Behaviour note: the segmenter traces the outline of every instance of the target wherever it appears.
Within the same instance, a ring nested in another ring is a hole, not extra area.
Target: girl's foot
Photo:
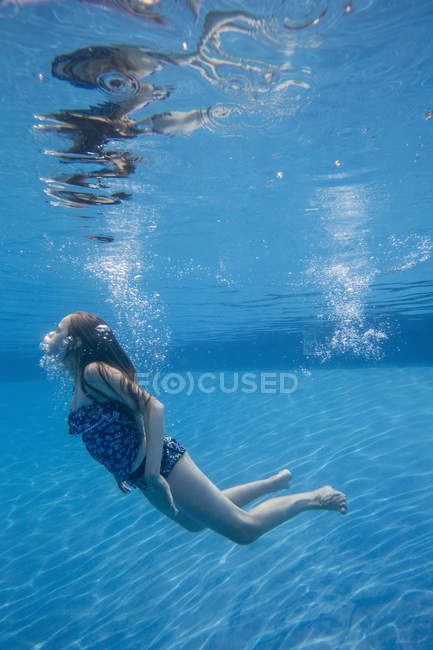
[[[334,490],[331,486],[327,485],[313,492],[313,507],[321,509],[338,511],[343,514],[347,514],[347,508],[346,497],[344,493]]]
[[[268,480],[272,482],[273,491],[276,491],[289,488],[291,482],[292,476],[291,472],[287,469],[283,469],[275,475]]]

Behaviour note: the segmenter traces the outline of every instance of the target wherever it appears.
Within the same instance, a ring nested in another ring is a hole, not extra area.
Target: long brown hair
[[[138,377],[134,366],[130,359],[118,342],[112,330],[103,319],[93,314],[78,310],[70,315],[68,334],[72,339],[72,343],[77,338],[81,338],[81,345],[76,348],[72,347],[70,354],[76,355],[79,367],[79,380],[82,386],[86,383],[83,374],[86,365],[92,362],[102,362],[119,370],[122,374],[121,387],[131,398],[138,408],[140,408],[140,393],[146,394],[138,385]],[[109,386],[108,376],[102,364],[98,364],[98,371],[102,380]]]

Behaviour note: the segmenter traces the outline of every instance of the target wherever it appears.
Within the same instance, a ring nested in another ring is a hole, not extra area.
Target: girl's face
[[[55,331],[51,331],[45,336],[41,345],[48,355],[57,357],[60,361],[64,359],[70,340],[68,337],[69,323],[70,316],[67,316],[61,320]]]

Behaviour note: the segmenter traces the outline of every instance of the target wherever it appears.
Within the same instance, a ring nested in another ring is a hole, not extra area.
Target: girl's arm
[[[146,450],[145,481],[151,482],[160,475],[160,469],[163,444],[163,438],[165,430],[165,417],[163,404],[157,400],[152,398],[148,404],[144,418],[146,435]]]
[[[157,400],[152,398],[149,403],[145,416],[147,445],[146,450],[145,479],[150,489],[158,492],[162,492],[170,508],[174,515],[178,514],[171,491],[169,484],[165,478],[160,473],[161,460],[163,445],[163,438],[165,429],[164,410],[164,405]]]

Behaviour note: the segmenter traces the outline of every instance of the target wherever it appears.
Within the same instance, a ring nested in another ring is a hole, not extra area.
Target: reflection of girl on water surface
[[[193,532],[209,528],[238,544],[249,545],[265,533],[302,512],[309,510],[333,510],[345,514],[347,510],[345,495],[328,486],[300,494],[281,496],[264,501],[247,512],[242,507],[261,496],[290,487],[291,473],[286,469],[271,477],[220,491],[195,464],[183,446],[173,438],[164,435],[164,406],[160,401],[139,386],[134,367],[107,324],[97,316],[86,312],[75,312],[62,319],[56,330],[46,335],[43,346],[47,353],[60,361],[70,374],[74,387],[69,418],[69,434],[81,435],[88,452],[113,474],[120,489],[127,493],[131,486],[139,488],[152,505],[186,529]]]

